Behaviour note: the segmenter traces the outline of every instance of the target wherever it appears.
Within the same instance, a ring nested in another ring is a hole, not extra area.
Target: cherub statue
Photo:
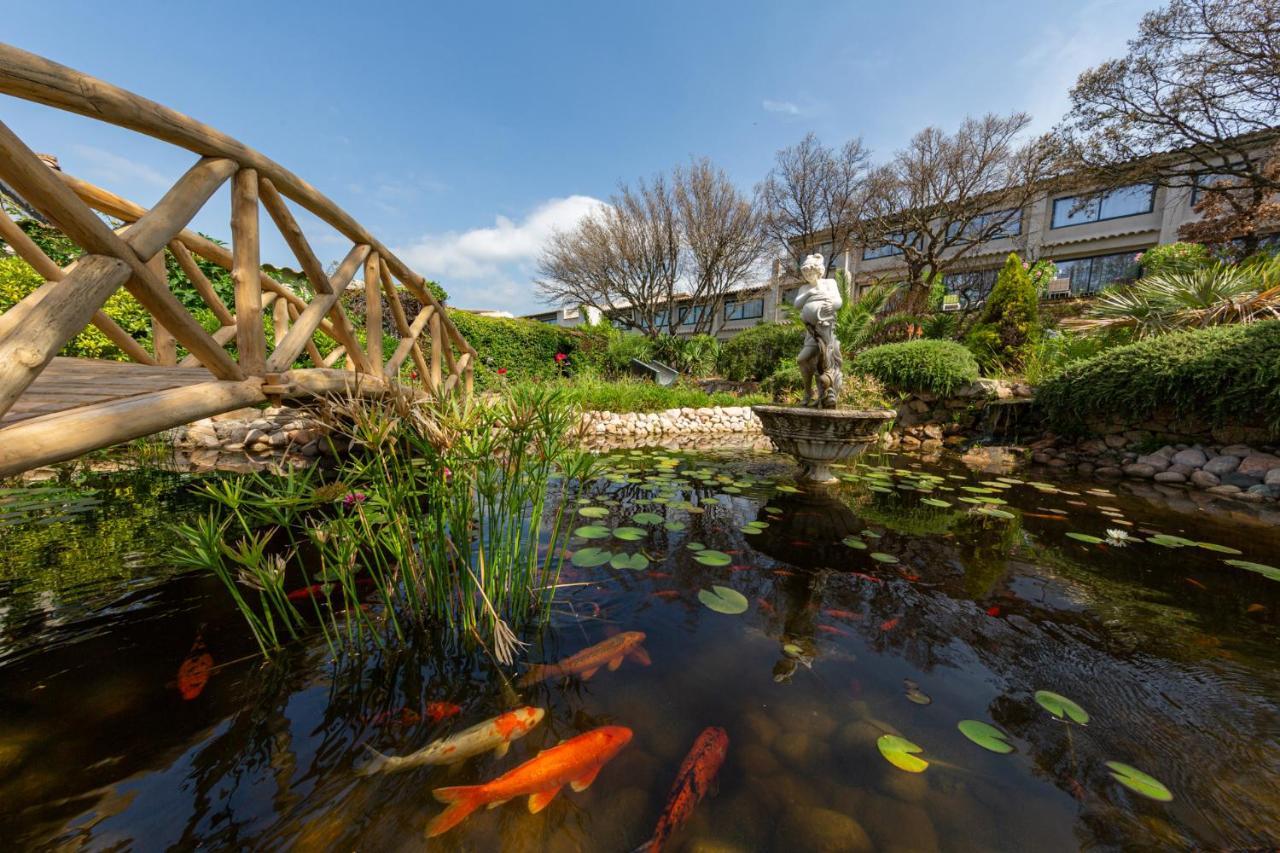
[[[804,344],[796,360],[804,380],[805,394],[803,405],[834,409],[842,388],[842,356],[839,342],[835,335],[835,321],[837,313],[843,302],[837,282],[833,279],[822,277],[827,267],[822,254],[813,254],[804,259],[800,271],[806,283],[801,286],[794,300],[794,306],[799,310],[806,329]],[[816,398],[813,387],[816,379]]]

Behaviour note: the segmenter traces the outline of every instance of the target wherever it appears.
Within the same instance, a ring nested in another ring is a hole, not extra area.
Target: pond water
[[[204,511],[187,477],[118,475],[0,494],[0,834],[6,849],[380,849],[629,851],[651,836],[683,758],[704,727],[725,728],[728,758],[669,850],[1038,850],[1262,847],[1280,843],[1280,585],[1264,568],[1280,563],[1278,530],[1245,520],[1170,511],[1147,500],[1087,484],[1044,484],[901,456],[870,456],[843,471],[846,481],[823,495],[790,490],[791,463],[756,451],[694,454],[638,449],[610,454],[605,475],[581,500],[579,526],[606,528],[605,538],[571,540],[578,564],[596,562],[588,548],[646,557],[643,570],[567,564],[550,623],[528,633],[527,662],[555,662],[626,631],[642,631],[649,665],[632,655],[617,668],[518,686],[477,655],[449,655],[427,636],[408,649],[334,664],[318,634],[265,666],[216,579],[172,568],[168,524]],[[431,790],[491,780],[561,740],[603,725],[627,726],[634,736],[585,792],[562,791],[543,812],[531,815],[522,800],[472,814],[454,830],[425,842],[424,828],[442,809]],[[546,709],[545,720],[501,758],[487,752],[462,764],[362,776],[371,748],[399,756],[523,703]],[[1108,761],[1136,766],[1168,787],[1169,803],[1143,797],[1116,781]],[[918,744],[928,768],[911,774],[889,763],[877,745],[886,733]],[[986,721],[1004,733],[1013,751],[997,755],[956,730],[962,720]],[[1088,712],[1087,726],[1058,720],[1034,698],[1042,689],[1064,695]],[[717,613],[698,596],[718,585],[746,598],[745,613]],[[180,667],[208,652],[214,665],[206,683]],[[640,538],[618,539],[617,527],[639,528]]]

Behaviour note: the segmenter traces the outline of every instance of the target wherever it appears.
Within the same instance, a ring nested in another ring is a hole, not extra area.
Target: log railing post
[[[235,312],[237,332],[236,336],[240,367],[248,376],[261,376],[265,371],[266,356],[262,311],[262,290],[259,280],[260,258],[257,172],[251,169],[240,169],[232,178],[231,228],[232,236],[232,276],[235,286]]]
[[[378,375],[382,374],[383,355],[381,290],[379,286],[380,268],[377,252],[371,252],[365,262],[364,270],[366,353],[369,364],[369,372]]]
[[[152,336],[154,356],[157,364],[167,366],[174,366],[178,364],[177,351],[178,342],[169,330],[152,316]],[[146,264],[159,281],[168,282],[163,249]]]
[[[438,313],[432,317],[429,327],[430,342],[431,348],[429,368],[431,377],[431,386],[439,389],[441,381],[442,329],[442,320]]]

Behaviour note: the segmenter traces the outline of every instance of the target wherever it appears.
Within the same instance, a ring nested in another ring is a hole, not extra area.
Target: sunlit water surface
[[[572,539],[570,551],[593,547],[649,558],[644,571],[566,566],[550,626],[526,635],[530,661],[556,661],[623,630],[645,632],[650,667],[630,660],[589,680],[558,679],[519,691],[519,700],[548,709],[545,722],[506,755],[392,775],[358,776],[369,746],[398,755],[501,712],[516,700],[481,654],[450,654],[426,638],[407,651],[333,664],[319,635],[264,666],[215,579],[173,569],[168,525],[203,510],[185,478],[124,476],[0,495],[0,835],[6,849],[394,849],[629,851],[649,838],[683,756],[704,726],[724,726],[731,745],[715,785],[669,850],[1049,850],[1268,846],[1280,842],[1278,582],[1225,561],[1277,564],[1277,529],[1245,519],[1185,513],[1093,484],[1041,484],[903,457],[865,458],[826,496],[788,492],[792,465],[773,455],[620,451],[575,508],[604,508],[576,524],[643,528],[639,541]],[[537,816],[520,801],[475,814],[454,831],[426,843],[423,828],[441,810],[430,790],[491,779],[558,741],[603,724],[626,725],[635,738],[584,793],[565,791]],[[1168,804],[1140,797],[1113,780],[1105,761],[1122,761],[1153,775],[1174,795]],[[184,699],[176,673],[199,636],[214,659],[213,675],[196,697]],[[897,732],[923,748],[924,773],[905,773],[882,758],[876,739]],[[966,718],[989,722],[1007,733],[1013,753],[990,753],[966,739],[955,726]],[[1061,723],[1034,701],[1037,689],[1062,693],[1088,711],[1088,725]],[[740,591],[750,606],[738,616],[714,612],[697,595],[715,584]],[[437,723],[405,713],[431,702],[457,703],[460,713]],[[727,566],[697,561],[707,550],[729,555]]]

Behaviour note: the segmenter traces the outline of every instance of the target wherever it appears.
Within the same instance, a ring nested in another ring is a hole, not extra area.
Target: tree
[[[796,271],[805,256],[822,247],[830,272],[838,256],[851,248],[865,197],[865,187],[870,158],[860,139],[850,140],[838,151],[824,146],[812,132],[797,144],[777,151],[774,167],[755,190],[766,234],[793,262]]]
[[[965,342],[985,368],[1015,366],[1021,363],[1025,347],[1040,335],[1037,289],[1029,274],[1030,264],[1023,261],[1014,253],[1010,253],[986,302],[979,322],[967,333]]]
[[[692,162],[688,168],[676,168],[672,180],[685,257],[684,269],[691,289],[691,304],[700,307],[692,325],[694,333],[711,333],[727,295],[750,277],[764,255],[767,238],[758,211],[721,170],[705,158]]]
[[[1071,92],[1072,107],[1060,130],[1071,165],[1083,180],[1103,189],[1143,182],[1189,190],[1199,184],[1202,196],[1196,207],[1202,220],[1183,227],[1182,239],[1219,243],[1240,238],[1249,253],[1257,246],[1259,227],[1280,217],[1280,143],[1274,130],[1280,122],[1280,0],[1172,0],[1167,7],[1146,14],[1124,58],[1111,60],[1081,74]]]
[[[1004,116],[989,114],[981,118],[966,118],[953,135],[933,126],[920,131],[891,161],[872,170],[868,178],[865,203],[854,229],[858,242],[867,247],[886,247],[901,255],[908,279],[901,309],[918,313],[927,306],[931,283],[953,269],[965,269],[968,257],[989,240],[1025,231],[1020,220],[1028,204],[1043,191],[1042,183],[1053,171],[1053,151],[1043,137],[1020,143],[1019,139],[1031,121],[1024,112]]]
[[[663,175],[647,182],[642,179],[634,189],[623,184],[607,205],[583,218],[573,230],[554,232],[539,258],[536,288],[544,300],[556,304],[592,306],[627,328],[636,329],[651,337],[674,330],[680,319],[667,309],[674,304],[683,268],[681,233],[675,198]]]

